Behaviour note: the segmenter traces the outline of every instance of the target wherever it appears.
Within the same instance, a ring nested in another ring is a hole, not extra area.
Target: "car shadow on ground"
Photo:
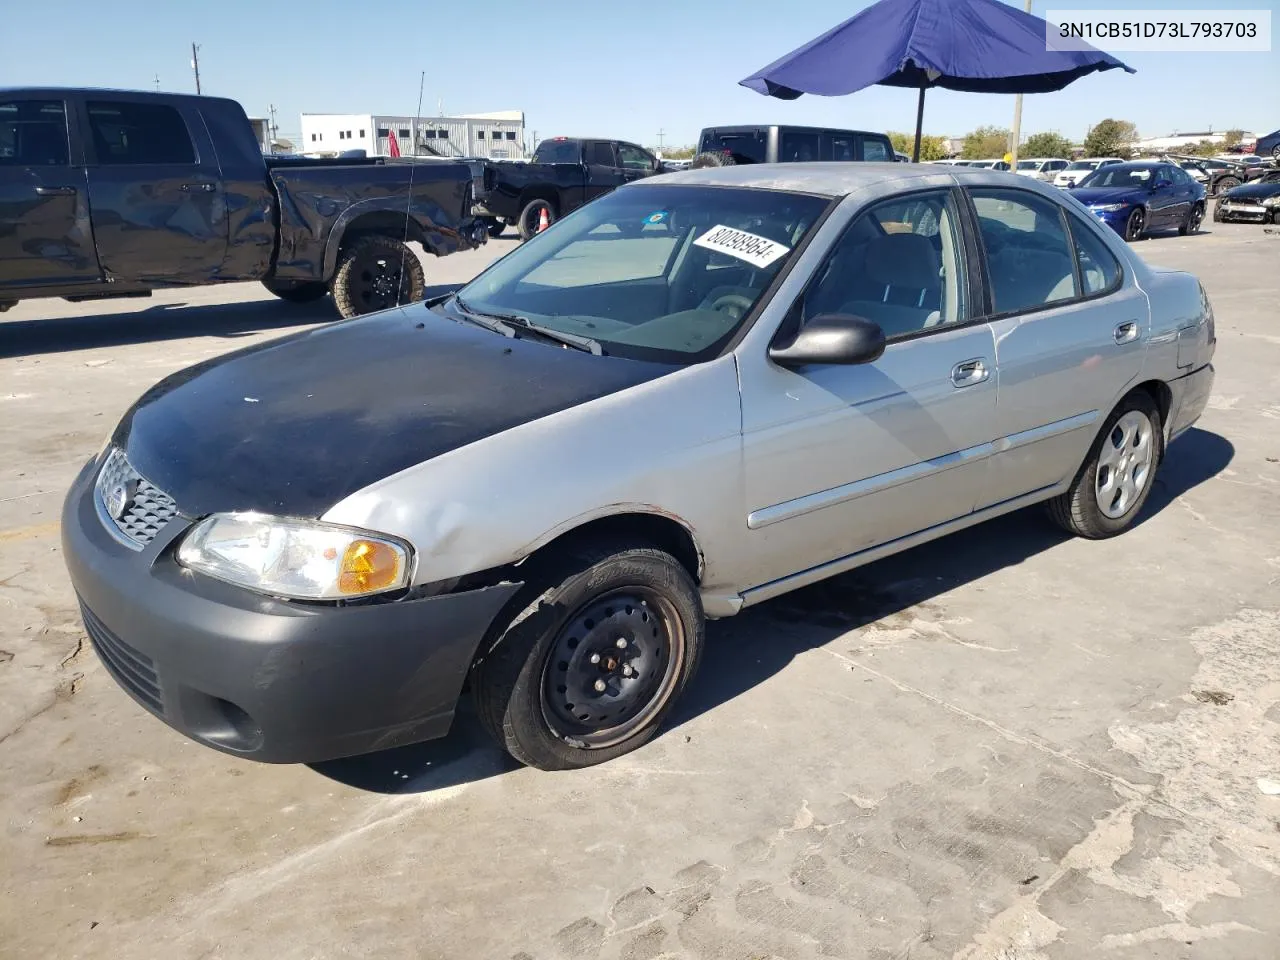
[[[340,320],[331,298],[326,298],[307,304],[295,304],[276,299],[216,304],[158,303],[135,312],[121,313],[96,313],[83,316],[5,321],[0,314],[0,358],[33,356],[205,336],[235,339],[259,332],[279,329],[282,333],[295,326]],[[94,302],[87,302],[84,309],[93,310]]]
[[[1063,543],[1069,536],[1050,524],[1038,506],[984,523],[981,537],[965,534],[949,536],[772,600],[733,618],[709,624],[707,645],[699,673],[665,727],[667,733],[758,685],[784,669],[796,655],[825,644],[847,632],[916,605]],[[464,696],[452,733],[441,740],[313,766],[322,776],[374,793],[423,793],[497,776],[518,766],[485,735]],[[1180,496],[1223,471],[1235,455],[1231,442],[1216,434],[1194,428],[1171,447],[1138,523],[1146,522]]]

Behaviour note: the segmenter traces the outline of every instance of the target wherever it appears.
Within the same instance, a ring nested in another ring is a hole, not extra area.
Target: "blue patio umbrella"
[[[1133,74],[1135,70],[1106,53],[1074,40],[1071,45],[1082,49],[1048,49],[1045,20],[996,0],[883,0],[772,63],[739,83],[760,93],[782,99],[794,99],[805,93],[840,97],[876,84],[919,89],[914,157],[918,163],[925,92],[930,87],[981,93],[1039,93],[1057,91],[1089,73],[1117,68]]]

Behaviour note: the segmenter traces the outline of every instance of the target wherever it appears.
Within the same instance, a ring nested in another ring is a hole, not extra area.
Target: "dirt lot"
[[[1140,526],[1104,544],[1065,539],[1031,512],[1008,517],[714,624],[697,687],[665,733],[639,753],[588,772],[552,775],[511,767],[464,714],[447,741],[319,767],[254,765],[192,744],[145,713],[117,688],[86,645],[60,557],[57,522],[62,492],[126,407],[159,377],[212,355],[330,317],[330,304],[293,307],[250,285],[105,304],[25,303],[0,319],[0,957],[9,958],[516,958],[827,957],[995,960],[1187,958],[1274,960],[1280,953],[1280,798],[1263,791],[1280,773],[1280,242],[1254,226],[1211,225],[1211,233],[1144,241],[1144,257],[1201,274],[1218,308],[1217,392],[1201,425],[1172,447]],[[465,278],[510,244],[429,264],[433,279]]]

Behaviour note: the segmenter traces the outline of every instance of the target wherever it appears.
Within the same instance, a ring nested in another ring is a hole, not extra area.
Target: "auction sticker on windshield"
[[[717,225],[694,241],[694,244],[711,250],[729,255],[758,267],[766,267],[789,252],[790,248],[764,237],[724,225]]]

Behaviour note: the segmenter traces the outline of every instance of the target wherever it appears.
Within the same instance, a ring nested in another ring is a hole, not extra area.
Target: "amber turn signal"
[[[389,545],[378,541],[359,539],[348,544],[343,556],[338,580],[339,592],[345,595],[359,595],[387,588],[396,584],[402,578],[400,554]]]

